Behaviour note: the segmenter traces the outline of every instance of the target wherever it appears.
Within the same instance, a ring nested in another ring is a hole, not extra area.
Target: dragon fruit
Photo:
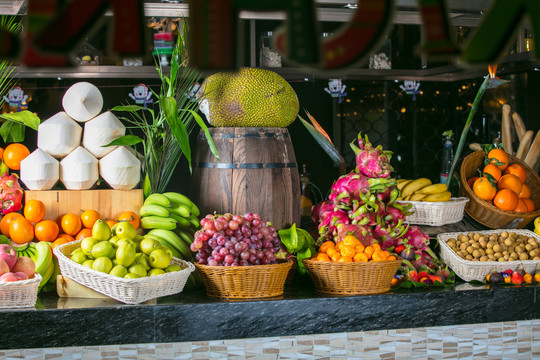
[[[325,212],[318,226],[319,234],[319,238],[316,243],[319,245],[326,240],[331,240],[329,239],[337,234],[337,224],[349,224],[350,220],[347,213],[345,211],[338,209],[326,212]]]
[[[393,152],[383,150],[381,145],[374,147],[369,141],[367,134],[364,138],[361,132],[358,133],[358,148],[352,141],[350,145],[356,156],[356,172],[363,174],[370,178],[387,178],[393,170],[393,168],[390,164],[390,159]]]
[[[404,236],[404,240],[410,245],[419,250],[425,250],[429,245],[429,236],[424,233],[418,226],[410,226]]]
[[[20,210],[22,207],[23,190],[20,186],[17,175],[13,174],[9,175],[7,172],[0,176],[0,200],[2,213],[5,215],[6,214]]]
[[[352,205],[354,200],[361,200],[363,195],[369,195],[381,192],[385,192],[388,188],[395,185],[396,181],[392,179],[373,178],[369,178],[361,174],[351,172],[342,176],[336,180],[332,186],[330,195],[329,196],[329,200],[337,204],[343,204],[348,206]]]
[[[370,226],[365,226],[354,224],[338,224],[337,226],[338,230],[337,234],[335,238],[335,242],[337,243],[343,240],[346,236],[351,235],[358,239],[364,246],[368,246],[373,244],[376,240],[372,235]]]
[[[314,223],[318,223],[320,219],[324,218],[326,213],[332,211],[334,211],[335,207],[335,204],[331,201],[327,200],[319,203],[313,206],[311,211],[312,215],[311,218]]]

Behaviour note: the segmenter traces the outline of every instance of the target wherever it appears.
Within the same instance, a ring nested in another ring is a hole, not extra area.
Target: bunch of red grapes
[[[276,263],[276,254],[280,249],[280,241],[275,227],[261,219],[258,214],[248,213],[241,216],[228,213],[223,215],[208,215],[200,221],[202,228],[195,233],[194,240],[191,246],[191,250],[196,253],[195,258],[199,263],[212,266],[245,266]]]

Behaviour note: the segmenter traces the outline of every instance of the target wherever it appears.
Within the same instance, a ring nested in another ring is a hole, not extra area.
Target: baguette
[[[501,135],[502,139],[501,139],[503,147],[506,153],[513,155],[512,142],[511,118],[511,108],[508,104],[504,104],[502,108],[502,124]]]
[[[525,132],[520,141],[519,146],[516,152],[516,157],[521,160],[524,160],[526,156],[532,142],[534,134],[534,131],[530,130]]]
[[[534,139],[524,160],[525,163],[535,171],[538,171],[538,167],[540,167],[540,130],[539,130],[536,135]]]
[[[512,114],[512,118],[516,132],[517,135],[520,142],[521,142],[523,137],[527,131],[527,130],[523,121],[521,117],[518,113],[515,112]]]

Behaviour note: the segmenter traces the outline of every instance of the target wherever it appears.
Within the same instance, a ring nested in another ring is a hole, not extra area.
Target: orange
[[[43,202],[39,200],[34,199],[26,202],[23,210],[24,216],[27,219],[31,222],[36,223],[41,221],[45,215],[46,210]]]
[[[529,187],[527,184],[523,183],[521,189],[520,193],[518,195],[519,198],[530,198],[531,194],[531,192]]]
[[[341,258],[341,254],[337,251],[333,253],[330,257],[333,262],[336,262],[340,260]]]
[[[35,237],[40,241],[44,241],[51,242],[55,241],[58,237],[59,232],[59,228],[57,223],[51,220],[45,220],[38,222],[35,226]]]
[[[0,231],[4,236],[8,236],[9,238],[9,226],[11,221],[18,218],[24,218],[22,217],[24,216],[19,213],[15,212],[12,212],[5,215],[4,216],[0,222]]]
[[[365,253],[357,252],[353,257],[353,261],[356,262],[368,262],[368,258],[366,254]]]
[[[513,211],[516,207],[518,202],[518,198],[516,193],[509,189],[500,189],[497,193],[493,200],[494,205],[503,210],[509,211]]]
[[[392,255],[389,256],[385,259],[388,261],[393,261],[397,260],[396,256]]]
[[[86,228],[87,228],[91,229],[96,221],[102,218],[100,214],[100,213],[95,210],[86,210],[82,212],[81,217],[82,226]]]
[[[513,211],[515,212],[522,213],[528,212],[528,207],[526,203],[521,199],[518,198],[517,204]]]
[[[375,261],[385,261],[389,255],[389,253],[383,250],[375,250],[372,255],[372,260]]]
[[[34,237],[34,228],[30,221],[23,217],[19,217],[11,221],[9,225],[9,236],[13,242],[19,244],[23,244],[32,241]]]
[[[479,178],[478,176],[474,176],[472,177],[468,179],[467,178],[467,183],[470,188],[473,189],[473,185],[475,181]]]
[[[343,243],[346,245],[354,247],[359,244],[360,244],[360,241],[355,237],[351,235],[348,235],[343,239]]]
[[[4,149],[0,147],[0,159],[4,158],[3,157]]]
[[[508,157],[504,150],[496,148],[490,151],[487,155],[490,163],[493,163],[498,162],[503,164],[497,166],[501,171],[503,171],[507,168],[508,164]]]
[[[136,229],[138,229],[140,223],[139,218],[139,216],[135,213],[131,211],[128,211],[121,213],[117,220],[120,221],[127,221],[131,223],[135,228]]]
[[[352,257],[348,256],[343,256],[337,261],[340,262],[353,262],[353,261]]]
[[[369,246],[368,246],[364,249],[364,253],[365,253],[369,261],[370,260],[372,259],[373,252],[374,254],[375,248],[371,245]]]
[[[326,253],[328,249],[333,248],[335,247],[335,243],[332,241],[326,241],[320,246],[319,251],[321,253]]]
[[[371,246],[375,249],[373,250],[381,250],[381,246],[377,243],[373,243]]]
[[[345,257],[353,257],[356,252],[353,246],[347,245],[343,245],[345,246],[342,246],[340,251],[342,256]]]
[[[64,238],[68,240],[69,241],[73,241],[76,239],[72,236],[67,234],[61,233],[60,233],[57,238]]]
[[[80,217],[72,213],[69,213],[62,216],[60,223],[62,229],[64,233],[74,236],[80,231],[82,227],[82,223]]]
[[[525,202],[526,206],[527,204],[528,212],[533,212],[535,210],[535,206],[533,201],[531,199],[527,198],[523,199],[521,199]]]
[[[498,190],[505,189],[509,189],[513,191],[516,195],[520,194],[522,186],[521,180],[515,175],[511,174],[506,174],[501,177],[497,185]]]
[[[355,252],[358,253],[363,253],[365,249],[365,246],[361,243],[355,246]]]
[[[324,253],[318,253],[317,257],[314,259],[317,261],[331,261],[329,257]]]
[[[336,253],[340,254],[340,252],[333,247],[329,247],[331,248],[327,249],[326,253],[330,258]]]
[[[343,241],[340,241],[336,243],[335,248],[336,250],[340,251],[341,249],[341,247],[345,245]]]
[[[112,228],[117,222],[113,220],[106,220],[106,222],[109,226],[111,228],[112,230]]]
[[[517,164],[511,164],[504,170],[504,174],[512,174],[516,176],[520,179],[522,183],[525,183],[527,178],[527,173],[526,171],[521,165]]]
[[[495,165],[491,163],[487,165],[486,165],[483,170],[484,175],[487,173],[491,175],[495,179],[496,183],[500,178],[502,174],[501,170]]]
[[[6,147],[3,153],[3,160],[6,165],[12,170],[20,170],[20,162],[30,154],[29,149],[25,145],[18,143],[12,143]]]
[[[70,240],[64,237],[58,237],[57,239],[52,242],[51,247],[53,250],[56,247],[64,244],[70,242]]]
[[[486,177],[481,177],[474,182],[473,187],[473,192],[479,197],[484,200],[488,201],[492,200],[495,196],[497,191],[496,189],[489,181]]]
[[[80,230],[75,237],[75,240],[81,240],[87,237],[91,237],[92,235],[92,229],[88,228],[84,228]]]

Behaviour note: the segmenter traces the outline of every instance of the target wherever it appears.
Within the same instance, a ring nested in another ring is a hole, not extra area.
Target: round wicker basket
[[[392,261],[380,261],[342,263],[323,261],[317,261],[305,259],[303,261],[315,285],[315,289],[318,293],[330,295],[341,295],[345,296],[383,293],[390,290],[391,282],[403,260],[399,259]]]
[[[526,213],[519,213],[502,210],[490,203],[478,197],[467,184],[467,179],[477,175],[477,170],[483,166],[485,151],[477,151],[466,156],[461,164],[460,177],[461,184],[460,191],[461,195],[470,199],[464,210],[476,221],[492,229],[511,228],[518,229],[522,228],[535,218],[540,215],[540,177],[527,164],[515,157],[508,154],[510,164],[516,163],[524,167],[527,173],[527,178],[526,183],[529,187],[531,191],[531,199],[534,203],[536,211]]]
[[[241,299],[247,299],[277,297],[283,295],[285,282],[289,271],[294,263],[290,259],[276,264],[248,266],[224,267],[226,266],[211,266],[195,263],[196,269],[200,274],[208,296],[220,298]]]

